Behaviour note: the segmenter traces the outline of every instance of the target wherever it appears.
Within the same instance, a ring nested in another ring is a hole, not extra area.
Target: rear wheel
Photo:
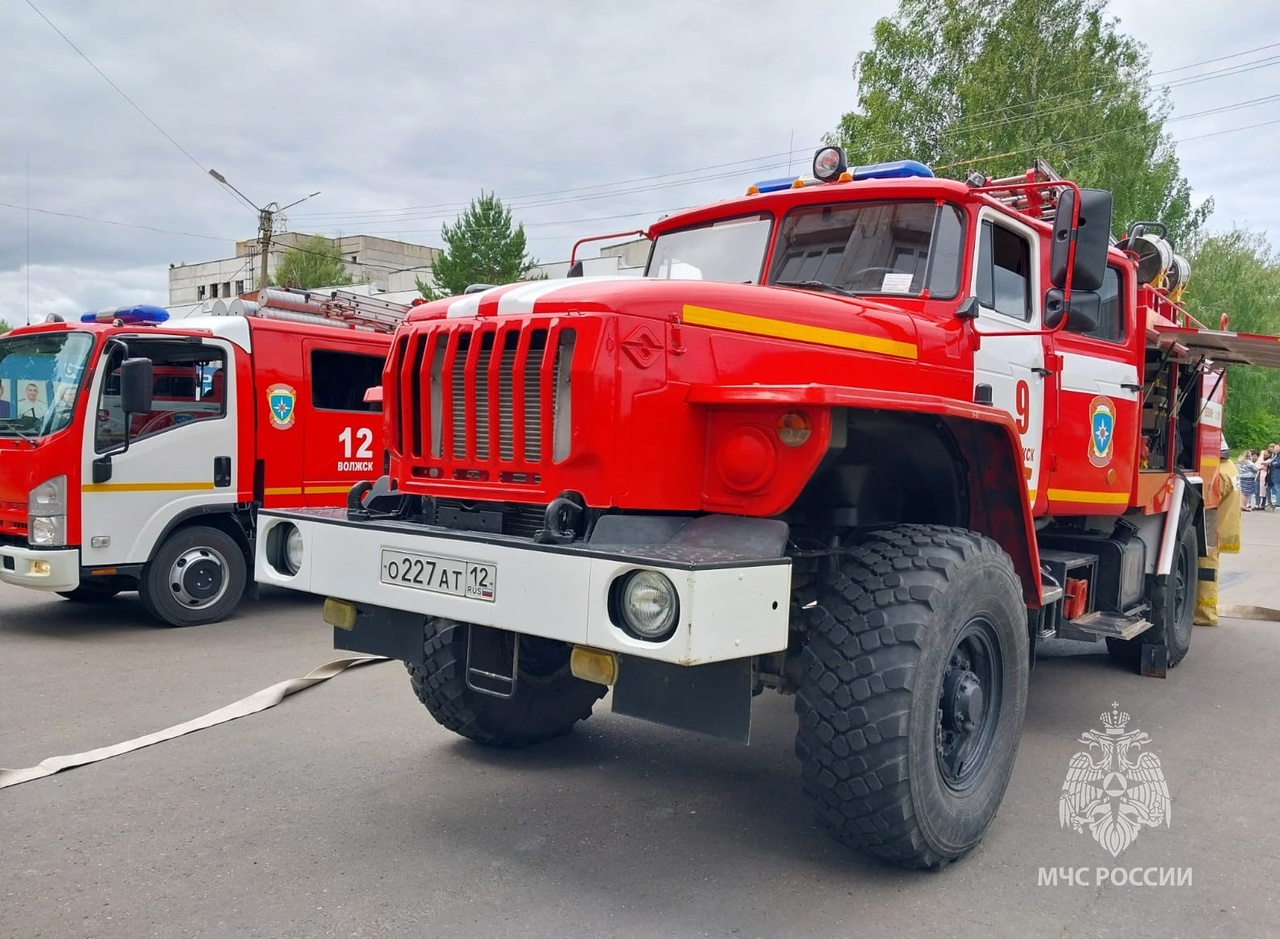
[[[569,644],[440,618],[426,618],[423,665],[407,664],[413,691],[440,725],[462,736],[486,745],[511,748],[528,746],[568,733],[577,722],[589,718],[595,702],[605,694],[608,687],[575,678],[569,670]],[[470,637],[472,660],[496,663],[509,674],[516,643],[520,643],[516,686],[511,696],[503,698],[477,691],[467,683],[468,641]]]
[[[816,603],[804,610],[808,642],[804,652],[805,674],[795,702],[800,721],[796,744],[804,786],[821,821],[838,840],[862,851],[908,867],[937,868],[964,855],[978,843],[997,812],[1013,768],[1026,705],[1029,656],[1025,606],[1012,562],[996,543],[972,532],[940,526],[907,525],[872,533],[840,557],[821,578]]]
[[[1152,625],[1147,631],[1130,640],[1107,637],[1107,648],[1113,659],[1132,668],[1137,668],[1141,661],[1141,652],[1144,642],[1163,647],[1167,650],[1167,667],[1174,668],[1188,654],[1194,629],[1195,600],[1198,581],[1198,545],[1195,527],[1188,524],[1180,534],[1169,575],[1155,581],[1151,589]]]
[[[202,525],[177,530],[164,542],[144,569],[139,583],[139,593],[144,606],[152,616],[169,626],[200,625],[220,621],[232,612],[242,598],[247,582],[247,567],[244,553],[234,538],[218,529]]]

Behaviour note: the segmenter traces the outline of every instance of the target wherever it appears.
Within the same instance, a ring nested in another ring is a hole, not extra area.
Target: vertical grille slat
[[[514,374],[520,334],[515,330],[509,330],[503,334],[501,353],[498,363],[498,423],[499,459],[508,462],[514,460],[515,413]]]

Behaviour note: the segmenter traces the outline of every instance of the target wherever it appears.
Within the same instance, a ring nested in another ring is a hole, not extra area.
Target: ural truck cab
[[[1009,180],[944,181],[913,161],[849,169],[837,148],[820,150],[811,177],[765,182],[738,198],[666,217],[644,233],[653,242],[645,278],[585,278],[504,286],[419,306],[398,329],[382,380],[389,472],[352,489],[345,513],[263,511],[255,574],[260,582],[324,595],[337,646],[405,660],[414,693],[440,724],[483,744],[520,747],[569,731],[611,687],[615,712],[746,742],[753,696],[768,688],[796,696],[796,752],[818,816],[839,840],[904,866],[937,867],[969,852],[994,818],[1014,765],[1036,642],[1057,635],[1105,640],[1114,656],[1153,675],[1177,664],[1189,648],[1197,558],[1214,546],[1223,362],[1274,355],[1275,342],[1204,329],[1174,304],[1167,269],[1147,273],[1124,242],[1112,244],[1110,194],[1078,188],[1042,165]]]

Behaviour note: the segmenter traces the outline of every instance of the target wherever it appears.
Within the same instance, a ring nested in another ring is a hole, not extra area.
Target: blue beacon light
[[[81,322],[110,324],[117,321],[125,325],[153,325],[166,322],[169,318],[168,312],[161,307],[150,305],[131,305],[81,315]]]

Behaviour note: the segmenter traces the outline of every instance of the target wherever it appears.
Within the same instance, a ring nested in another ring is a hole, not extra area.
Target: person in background
[[[1258,467],[1254,460],[1254,451],[1246,449],[1242,454],[1237,463],[1242,501],[1242,510],[1246,512],[1252,511],[1257,492]]]
[[[0,381],[0,419],[6,419],[10,417],[10,404],[5,395],[5,389],[8,382]]]
[[[1273,508],[1280,507],[1280,444],[1272,442],[1268,447],[1271,458],[1270,468],[1267,479],[1268,493],[1270,503]]]
[[[1271,473],[1271,463],[1272,455],[1270,450],[1264,448],[1258,452],[1255,462],[1258,467],[1257,492],[1256,507],[1262,511],[1271,507],[1269,496],[1269,488]]]

